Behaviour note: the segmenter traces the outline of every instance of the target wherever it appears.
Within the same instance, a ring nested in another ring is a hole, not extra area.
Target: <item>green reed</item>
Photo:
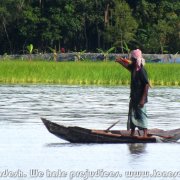
[[[150,81],[152,85],[170,86],[180,86],[180,64],[172,63],[174,64],[147,64],[146,67],[149,77]]]
[[[12,84],[23,83],[21,84],[28,83],[41,83],[48,84],[46,83],[57,84],[69,84],[102,85],[128,85],[130,82],[130,76],[129,72],[118,64],[114,62],[59,62],[31,61],[32,62],[26,61],[0,61],[0,83],[8,83]],[[180,85],[180,64],[147,64],[146,68],[148,72],[150,81],[152,85]]]

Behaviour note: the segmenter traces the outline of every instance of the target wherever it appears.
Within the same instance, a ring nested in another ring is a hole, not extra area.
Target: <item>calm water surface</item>
[[[106,128],[118,120],[121,122],[113,129],[125,129],[126,127],[129,97],[129,87],[116,87],[56,86],[40,85],[16,86],[0,85],[0,92],[1,93],[0,106],[0,179],[97,179],[180,179],[180,162],[179,143],[159,144],[71,144],[56,137],[49,133],[41,122],[40,117],[45,117],[50,120],[67,125],[76,125],[88,128],[94,128],[101,129]],[[149,92],[149,101],[147,105],[149,120],[149,128],[156,128],[169,129],[180,128],[180,88],[152,88]],[[174,178],[170,177],[162,177],[163,171],[168,172],[179,173],[179,177]],[[138,172],[140,177],[130,175]],[[96,177],[92,177],[92,173],[96,173]],[[148,175],[155,173],[156,177]]]

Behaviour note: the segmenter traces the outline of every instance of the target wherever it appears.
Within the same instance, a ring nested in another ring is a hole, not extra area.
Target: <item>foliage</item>
[[[2,57],[3,60],[9,60],[10,58],[8,54],[6,53],[4,53]]]
[[[144,52],[149,53],[162,53],[166,52],[173,53],[177,52],[180,48],[180,47],[178,43],[180,38],[178,34],[180,28],[178,28],[178,24],[180,24],[180,14],[179,12],[180,2],[178,1],[163,0],[155,1],[142,0],[138,2],[135,15],[137,20],[138,20],[139,28],[143,30],[144,31],[139,31],[137,34],[137,39],[136,39],[140,48],[142,48]],[[174,37],[176,37],[176,41],[175,39]]]
[[[98,49],[97,47],[98,52],[99,52],[103,55],[105,63],[106,62],[107,62],[109,57],[109,53],[113,52],[115,49],[115,47],[112,47],[106,51],[102,50],[104,49]]]
[[[31,44],[27,46],[27,51],[28,49],[29,54],[32,54],[33,50],[33,44]]]
[[[57,57],[58,53],[57,50],[50,47],[49,48],[53,54],[53,59],[56,63],[57,61]]]
[[[82,56],[85,54],[86,50],[82,50],[84,51],[76,52],[75,53],[75,61],[84,61],[86,59]]]
[[[171,55],[174,63],[176,62],[176,57],[177,59],[178,55],[179,52],[174,53],[176,54]]]
[[[31,44],[27,46],[27,48],[29,55],[29,60],[32,60],[32,56],[33,48],[33,44]]]
[[[0,43],[0,54],[8,53],[9,54],[26,53],[26,46],[31,43],[37,48],[39,52],[44,52],[51,47],[58,50],[63,47],[69,51],[75,51],[79,52],[82,49],[86,49],[86,51],[96,51],[97,48],[105,50],[113,46],[119,51],[123,53],[129,49],[141,48],[144,53],[176,53],[180,48],[180,39],[179,35],[180,29],[180,1],[176,0],[173,1],[169,0],[142,0],[138,1],[128,0],[98,0],[93,1],[89,0],[80,0],[76,1],[72,0],[58,0],[54,1],[46,0],[41,1],[29,0],[28,1],[22,0],[1,0],[0,5]]]
[[[115,0],[115,8],[113,12],[114,25],[112,25],[113,27],[113,38],[114,36],[113,43],[115,47],[117,47],[121,48],[121,52],[124,53],[124,48],[123,48],[125,43],[129,43],[131,41],[135,38],[135,35],[138,25],[136,21],[132,16],[132,11],[127,3],[123,0]]]
[[[124,49],[128,54],[128,58],[130,55],[130,51],[131,51],[126,42],[124,42],[123,50]]]

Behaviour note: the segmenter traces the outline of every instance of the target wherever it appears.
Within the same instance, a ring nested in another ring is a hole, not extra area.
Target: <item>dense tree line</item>
[[[124,52],[134,48],[141,48],[144,53],[177,53],[180,49],[180,0],[94,0],[0,0],[0,54],[9,53],[7,54],[18,53],[26,53],[26,48],[28,44],[33,44],[36,49],[40,52],[45,52],[50,51],[50,47],[57,50],[63,47],[68,51],[78,51],[85,50],[93,52],[97,52],[97,48],[106,50],[112,47],[116,47],[116,52]]]

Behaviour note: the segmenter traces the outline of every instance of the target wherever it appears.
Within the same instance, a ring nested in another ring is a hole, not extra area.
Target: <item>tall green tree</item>
[[[180,0],[93,0],[54,0],[0,0],[0,54],[9,53],[26,53],[26,46],[29,44],[33,44],[35,49],[42,51],[49,51],[50,47],[57,51],[62,47],[71,51],[75,50],[80,51],[84,50],[91,51],[96,51],[97,48],[105,50],[109,49],[114,46],[122,52],[126,49],[141,48],[144,53],[175,53],[179,51],[180,47],[180,38],[179,34],[180,30]],[[126,48],[123,47],[127,44]]]
[[[135,19],[132,15],[132,11],[127,3],[123,0],[115,0],[114,3],[114,7],[111,11],[112,15],[111,14],[112,21],[111,19],[111,24],[107,25],[106,33],[105,38],[107,38],[106,40],[108,41],[114,46],[121,49],[121,52],[125,53],[124,52],[124,43],[128,44],[130,42],[133,40],[137,29],[138,25]]]
[[[179,31],[177,27],[180,21],[179,17],[180,3],[179,1],[161,0],[156,1],[144,0],[140,0],[136,8],[136,17],[138,21],[139,27],[140,30],[144,30],[142,31],[138,31],[136,41],[143,50],[148,53],[162,53],[171,51],[172,53],[177,47],[177,46],[172,49],[171,48],[170,44],[174,44],[172,37],[179,39],[178,34]]]

